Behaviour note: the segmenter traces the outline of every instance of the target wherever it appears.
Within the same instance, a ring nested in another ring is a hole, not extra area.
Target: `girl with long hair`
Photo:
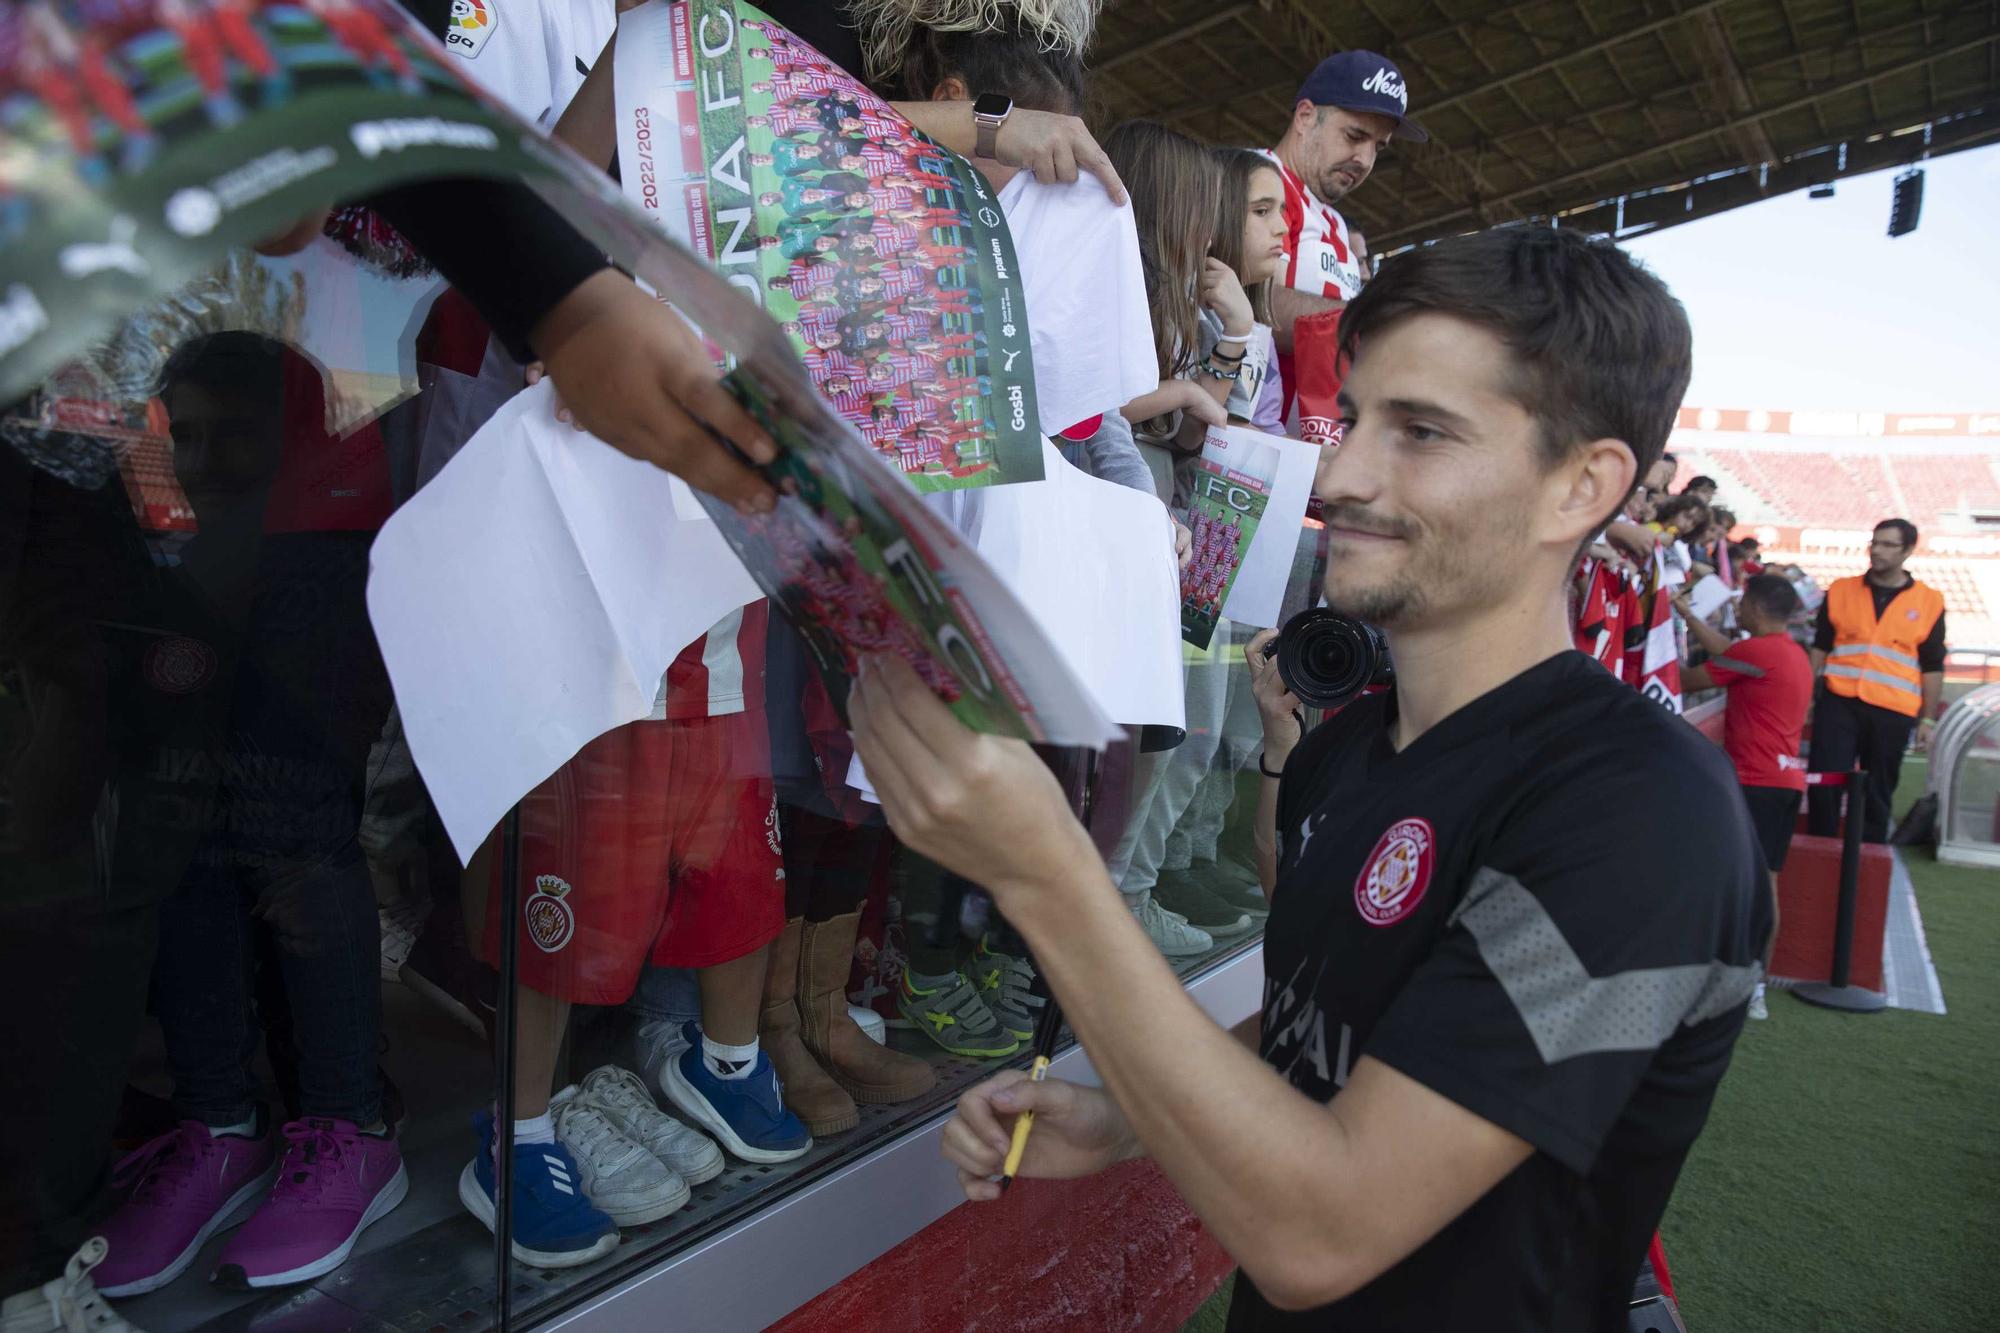
[[[1168,452],[1150,457],[1164,499],[1170,492],[1163,469],[1172,457],[1199,451],[1202,425],[1251,419],[1267,360],[1256,337],[1255,307],[1235,269],[1212,252],[1218,242],[1240,251],[1244,237],[1243,212],[1225,206],[1227,172],[1218,157],[1190,138],[1152,122],[1129,121],[1113,130],[1104,144],[1133,198],[1161,378],[1158,388],[1127,405],[1123,414],[1136,425],[1142,440]]]
[[[1270,433],[1283,433],[1281,388],[1270,370],[1275,362],[1270,295],[1272,283],[1285,266],[1288,229],[1283,213],[1284,189],[1281,177],[1270,159],[1247,149],[1226,147],[1213,150],[1222,173],[1222,189],[1211,262],[1227,266],[1236,276],[1247,298],[1254,328],[1238,387],[1253,405],[1248,423]],[[1241,420],[1232,408],[1232,420]]]

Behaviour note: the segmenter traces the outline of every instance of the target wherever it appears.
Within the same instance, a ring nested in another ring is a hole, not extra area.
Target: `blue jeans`
[[[649,966],[642,971],[633,993],[624,1007],[643,1021],[666,1021],[678,1025],[700,1018],[700,1000],[695,969]]]
[[[257,1102],[252,1062],[262,1030],[252,1001],[259,932],[269,931],[273,946],[264,953],[273,960],[290,1014],[290,1034],[296,1053],[301,1113],[345,1119],[365,1128],[380,1119],[381,1090],[377,1061],[380,1032],[379,920],[373,890],[358,844],[352,842],[313,864],[275,869],[229,864],[224,856],[200,855],[178,892],[161,907],[152,1001],[164,1033],[178,1114],[217,1127],[251,1119]]]

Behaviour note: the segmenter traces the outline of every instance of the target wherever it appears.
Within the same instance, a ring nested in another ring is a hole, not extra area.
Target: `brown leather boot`
[[[803,1042],[854,1100],[863,1104],[894,1104],[917,1098],[934,1087],[937,1075],[926,1060],[893,1050],[870,1039],[849,1015],[845,987],[851,968],[860,919],[859,911],[821,923],[806,923],[799,958],[798,1007],[803,1018]]]
[[[802,1043],[800,1017],[796,1000],[803,919],[792,918],[772,946],[759,1021],[759,1039],[782,1084],[783,1101],[815,1138],[854,1129],[860,1119],[854,1100],[834,1080]]]

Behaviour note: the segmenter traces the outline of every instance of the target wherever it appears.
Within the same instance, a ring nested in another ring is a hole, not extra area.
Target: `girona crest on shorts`
[[[573,910],[566,898],[573,886],[556,875],[538,875],[536,879],[536,891],[525,900],[523,911],[527,932],[532,942],[544,952],[556,952],[565,946],[575,934],[575,918]]]
[[[1376,926],[1388,926],[1400,921],[1416,909],[1426,891],[1434,868],[1434,833],[1427,820],[1412,817],[1398,821],[1381,836],[1356,880],[1354,893],[1356,906],[1363,919]]]

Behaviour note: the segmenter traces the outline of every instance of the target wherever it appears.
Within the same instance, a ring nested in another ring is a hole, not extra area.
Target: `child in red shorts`
[[[702,1018],[688,1030],[689,1046],[661,1072],[661,1086],[682,1113],[742,1160],[770,1164],[800,1157],[813,1143],[802,1122],[783,1106],[778,1079],[757,1038],[770,946],[785,927],[784,879],[762,698],[766,603],[733,612],[680,654],[664,679],[654,716],[599,736],[520,802],[515,1075],[515,1146],[559,1143],[570,1152],[552,1174],[551,1208],[515,1212],[516,1256],[551,1268],[590,1261],[616,1244],[614,1224],[653,1221],[687,1199],[687,1183],[661,1150],[650,1159],[618,1133],[568,1132],[564,1104],[592,1087],[553,1095],[557,1061],[572,1004],[622,1005],[647,965],[694,968],[700,988]],[[459,1191],[469,1209],[492,1225],[490,1147],[465,1168]],[[490,963],[501,955],[501,894],[488,894],[481,952]],[[607,1220],[600,1221],[559,1197],[573,1161],[584,1196]],[[546,1234],[522,1237],[545,1222]]]

